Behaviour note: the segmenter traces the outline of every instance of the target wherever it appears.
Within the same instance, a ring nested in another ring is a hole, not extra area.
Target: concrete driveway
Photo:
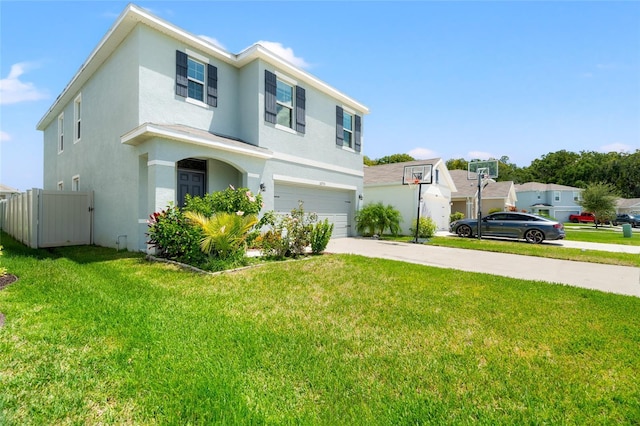
[[[640,297],[640,268],[540,258],[536,257],[433,246],[418,244],[384,241],[367,238],[342,238],[331,240],[326,250],[330,253],[355,254],[375,258],[384,258],[437,267],[484,273],[522,279],[562,284],[620,294]],[[607,244],[578,243],[586,244],[575,248],[592,249],[601,246],[611,246]],[[626,250],[628,246],[621,246]]]

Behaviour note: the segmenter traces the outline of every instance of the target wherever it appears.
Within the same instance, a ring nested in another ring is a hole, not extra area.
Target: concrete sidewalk
[[[497,275],[521,279],[550,282],[620,294],[640,297],[640,268],[597,264],[526,256],[433,246],[417,244],[376,240],[368,238],[341,238],[331,240],[326,250],[330,253],[356,254],[369,257],[390,259],[424,265]]]

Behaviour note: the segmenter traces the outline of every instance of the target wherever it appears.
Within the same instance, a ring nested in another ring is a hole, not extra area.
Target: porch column
[[[155,212],[164,210],[170,203],[175,205],[176,201],[176,163],[172,161],[156,160],[151,160],[147,162],[148,172],[148,206],[150,211]]]

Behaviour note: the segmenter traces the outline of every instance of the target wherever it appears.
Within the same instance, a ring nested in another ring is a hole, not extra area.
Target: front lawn
[[[637,424],[640,419],[640,320],[640,299],[582,289],[347,255],[328,255],[287,262],[274,262],[255,268],[214,276],[197,275],[162,264],[147,263],[141,255],[94,247],[32,251],[4,236],[2,264],[20,280],[0,291],[0,310],[7,318],[0,332],[0,424],[422,424]]]

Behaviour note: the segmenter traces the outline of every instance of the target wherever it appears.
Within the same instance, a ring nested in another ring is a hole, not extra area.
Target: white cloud
[[[430,159],[438,157],[437,153],[429,149],[425,148],[418,147],[411,150],[407,153],[407,154],[416,159],[421,160],[426,159]]]
[[[621,153],[626,152],[630,152],[632,151],[632,147],[628,145],[620,143],[614,143],[606,145],[599,147],[599,151],[606,153],[611,152],[619,152]]]
[[[227,50],[225,46],[220,42],[216,39],[205,35],[199,35],[198,37],[216,46],[225,50]]]
[[[482,160],[487,160],[491,158],[496,159],[499,157],[495,155],[487,152],[477,151],[469,151],[467,155],[471,160],[475,159]]]
[[[34,84],[30,82],[24,82],[20,80],[21,76],[34,66],[29,63],[24,62],[13,64],[8,76],[0,80],[0,104],[10,104],[28,101],[33,101],[47,98],[48,94],[44,91],[36,88]]]
[[[7,133],[3,131],[0,131],[0,142],[7,142],[11,140],[11,136]]]
[[[261,45],[265,48],[271,51],[283,59],[300,68],[306,69],[310,67],[310,64],[308,63],[301,57],[296,56],[292,48],[284,47],[280,42],[262,41],[262,40],[256,43]]]

